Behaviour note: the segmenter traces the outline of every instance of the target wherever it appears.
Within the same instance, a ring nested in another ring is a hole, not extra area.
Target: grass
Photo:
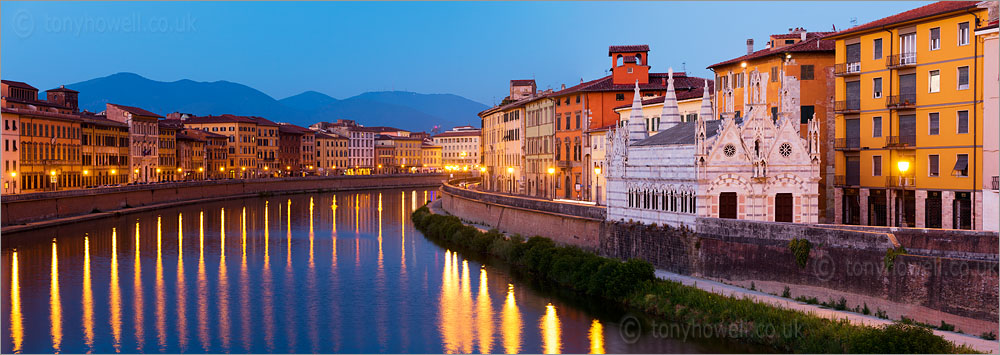
[[[931,330],[917,325],[897,323],[879,327],[852,324],[845,320],[833,320],[797,311],[780,308],[751,299],[719,295],[673,281],[656,279],[651,263],[636,259],[625,261],[602,257],[573,246],[558,246],[550,239],[536,236],[525,239],[519,236],[508,238],[494,229],[485,233],[465,224],[457,217],[432,214],[425,205],[410,215],[414,225],[429,238],[463,251],[492,256],[529,275],[589,296],[641,310],[651,315],[670,322],[707,325],[721,325],[738,330],[719,335],[746,343],[766,345],[782,352],[817,353],[971,353],[973,349],[955,344],[933,334]],[[846,299],[828,302],[832,308],[846,308]],[[818,305],[818,299],[801,297],[796,300]],[[807,249],[808,246],[796,245],[796,249]]]

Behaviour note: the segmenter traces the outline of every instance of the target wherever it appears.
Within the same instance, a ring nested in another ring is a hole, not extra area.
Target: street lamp
[[[548,194],[550,195],[553,200],[554,198],[554,188],[552,188],[550,179],[551,180],[555,172],[555,168],[551,167],[550,166],[547,170],[548,175],[547,180],[546,188],[552,191]]]
[[[899,187],[906,187],[906,180],[904,175],[909,168],[909,162],[905,160],[901,160],[897,162],[897,167],[900,173],[899,176]],[[898,226],[904,223],[904,217],[903,213],[904,207],[903,208],[904,200],[903,195],[898,196],[897,205],[898,214],[897,225]],[[905,194],[904,190],[901,194]]]

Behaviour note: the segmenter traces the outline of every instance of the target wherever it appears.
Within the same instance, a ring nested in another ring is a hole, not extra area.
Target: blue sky
[[[760,49],[770,33],[785,33],[791,27],[804,27],[811,31],[829,31],[834,24],[839,29],[850,27],[852,18],[860,24],[924,5],[928,2],[401,2],[26,2],[4,1],[0,6],[0,51],[3,63],[0,74],[5,79],[25,81],[43,90],[118,72],[134,72],[155,80],[231,81],[249,85],[279,99],[312,89],[341,99],[367,91],[404,90],[426,93],[454,93],[489,105],[505,96],[509,79],[536,79],[541,89],[598,78],[611,66],[606,47],[612,44],[649,44],[653,72],[686,68],[690,75],[711,77],[705,66],[744,54],[746,38],[754,38]]]

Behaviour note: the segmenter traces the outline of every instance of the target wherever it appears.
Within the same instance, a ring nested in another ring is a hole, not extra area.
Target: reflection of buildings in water
[[[267,352],[274,352],[274,317],[273,294],[273,278],[270,266],[269,245],[269,201],[265,201],[264,212],[264,254],[263,277],[261,288],[263,293],[264,317],[264,333]]]
[[[604,337],[603,326],[598,319],[594,319],[591,324],[591,327],[588,333],[588,337],[591,343],[590,352],[592,354],[605,354],[604,341]]]
[[[62,332],[62,313],[60,293],[58,269],[58,260],[56,240],[54,237],[52,243],[51,269],[50,282],[50,316],[51,332],[52,347],[55,353],[61,352]]]
[[[208,302],[207,297],[207,280],[205,263],[204,258],[204,211],[200,211],[199,216],[199,255],[198,278],[198,312],[198,334],[202,347],[202,351],[208,351],[210,346],[207,307]]]
[[[225,215],[225,210],[223,207],[220,212],[220,256],[218,280],[218,301],[219,315],[218,322],[221,345],[224,352],[229,352],[231,341],[231,330],[229,312],[229,291],[228,274],[226,262],[226,238]]]
[[[83,278],[83,292],[82,297],[83,315],[84,343],[92,353],[94,344],[94,336],[93,299],[91,273],[89,239],[89,235],[84,235],[84,255]]]
[[[256,307],[250,307],[249,284],[249,279],[246,250],[247,240],[247,222],[246,207],[244,206],[241,212],[240,224],[241,238],[241,247],[242,251],[240,271],[240,304],[241,308],[239,312],[241,316],[242,340],[245,351],[249,352],[251,345],[251,320],[250,311]]]
[[[177,282],[177,289],[175,293],[177,300],[177,308],[176,312],[177,320],[179,353],[187,351],[187,331],[186,286],[183,255],[183,217],[181,213],[178,213],[177,228],[178,235],[177,246],[178,257],[177,264],[177,272],[176,276]]]
[[[159,350],[164,353],[166,346],[165,292],[164,287],[162,256],[162,217],[157,215],[156,240],[156,257],[155,280],[155,320]]]
[[[140,224],[137,219],[135,226],[135,244],[133,268],[133,290],[134,294],[133,299],[134,331],[136,337],[137,351],[142,352],[144,345],[145,337],[144,333],[143,292],[141,282],[140,240]]]
[[[117,228],[112,228],[111,248],[110,275],[109,298],[109,305],[110,311],[109,324],[112,330],[113,342],[113,346],[116,352],[121,352],[122,321],[121,310],[121,292],[119,282],[117,248]]]
[[[480,268],[479,288],[477,292],[476,330],[479,341],[479,349],[480,353],[487,354],[491,353],[493,340],[493,321],[492,306],[488,289],[488,285],[487,272],[485,268]]]

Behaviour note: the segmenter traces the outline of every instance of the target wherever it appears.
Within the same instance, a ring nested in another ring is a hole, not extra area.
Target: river
[[[515,275],[502,265],[454,253],[424,238],[408,219],[413,210],[438,196],[434,189],[391,190],[305,194],[230,200],[169,208],[18,233],[2,235],[2,352],[45,353],[207,353],[232,352],[275,353],[704,353],[756,351],[730,342],[663,338],[647,335],[625,341],[617,325],[627,312]]]

